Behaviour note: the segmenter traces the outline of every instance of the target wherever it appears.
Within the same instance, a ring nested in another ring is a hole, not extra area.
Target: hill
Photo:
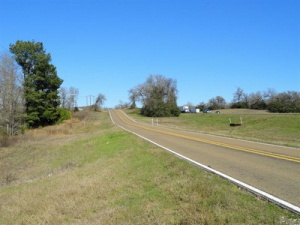
[[[224,109],[219,111],[222,113],[218,114],[214,112],[206,114],[202,113],[198,114],[185,113],[181,113],[179,117],[164,117],[155,119],[155,124],[157,123],[162,126],[166,126],[177,129],[184,129],[186,130],[200,132],[217,135],[248,140],[293,147],[300,147],[300,114],[284,113],[268,113],[267,111],[246,109]],[[140,109],[127,109],[123,111],[135,119],[147,123],[152,123],[152,118],[142,116],[140,113]],[[243,125],[238,127],[229,127],[229,118],[233,122],[240,123],[240,118],[242,118]]]

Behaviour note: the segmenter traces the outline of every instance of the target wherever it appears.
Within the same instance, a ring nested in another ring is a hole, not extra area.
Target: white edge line
[[[266,145],[270,146],[286,148],[300,151],[300,149],[298,148],[286,146],[273,144],[265,143],[256,141],[244,140],[246,139],[232,138],[223,136],[214,134],[204,133],[200,132],[192,131],[185,129],[178,128],[174,128],[159,124],[158,126],[159,126],[166,129],[171,130],[175,130],[183,131],[189,133],[199,134],[204,135],[216,137],[226,139],[236,140],[239,141],[252,143]],[[121,110],[122,113],[126,115],[129,119],[137,123],[141,123],[129,117],[126,113]],[[141,122],[144,124],[149,125],[149,124]]]
[[[136,122],[137,123],[141,123],[137,121],[127,115],[127,113],[126,113],[122,110],[120,110],[124,115],[132,121]]]
[[[113,122],[114,125],[115,123],[111,115],[110,110],[108,110],[109,112],[110,117],[112,122]]]
[[[270,201],[278,205],[295,213],[300,214],[300,208],[292,204],[285,201],[265,192],[258,189],[252,186],[238,180],[225,174],[211,168],[191,159],[176,152],[153,141],[136,133],[129,130],[119,125],[114,122],[111,115],[110,110],[109,111],[110,117],[113,123],[123,129],[135,135],[164,149],[187,161],[196,165],[223,178],[245,189],[254,194]]]

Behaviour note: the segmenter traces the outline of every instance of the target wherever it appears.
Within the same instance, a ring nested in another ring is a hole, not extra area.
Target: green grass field
[[[294,147],[300,147],[300,114],[277,114],[267,113],[266,111],[242,109],[227,109],[221,110],[221,114],[212,113],[208,114],[186,114],[182,113],[179,117],[162,118],[158,118],[158,125],[166,126],[178,129],[183,129],[200,132],[219,135],[229,137],[249,140]],[[130,110],[126,108],[125,112],[134,119],[147,123],[152,123],[152,118],[142,116],[139,109]],[[240,123],[240,117],[242,118],[243,126],[235,127],[229,127],[229,117],[232,122]],[[154,119],[154,124],[156,124],[156,119]]]
[[[173,224],[296,224],[300,221],[300,217],[290,213],[274,205],[259,199],[233,185],[227,181],[200,169],[129,133],[122,130],[111,123],[107,112],[91,114],[87,120],[71,124],[67,122],[63,124],[33,131],[25,138],[6,148],[0,148],[0,168],[1,172],[0,183],[0,224]]]

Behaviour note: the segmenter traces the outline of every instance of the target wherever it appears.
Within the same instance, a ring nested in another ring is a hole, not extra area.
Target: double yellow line
[[[267,156],[274,158],[290,161],[296,162],[300,163],[300,158],[289,156],[284,155],[275,153],[267,152],[250,148],[232,145],[224,143],[198,138],[184,135],[166,131],[156,129],[145,126],[140,124],[134,123],[130,121],[130,122],[125,121],[122,117],[118,112],[119,111],[115,111],[118,116],[124,123],[128,125],[132,125],[144,129],[173,136],[182,138],[186,139],[200,142],[214,145],[233,149],[251,153]]]

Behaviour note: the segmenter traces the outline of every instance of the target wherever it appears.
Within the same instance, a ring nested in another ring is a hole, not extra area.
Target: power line
[[[0,45],[4,50],[9,51],[7,48],[5,48],[1,43]]]
[[[87,106],[91,106],[92,104],[92,96],[93,98],[96,96],[90,95],[84,97],[86,97],[86,100]],[[89,102],[89,100],[90,100],[90,101]],[[93,99],[93,101],[94,101],[94,100]],[[89,103],[91,104],[88,104]]]

